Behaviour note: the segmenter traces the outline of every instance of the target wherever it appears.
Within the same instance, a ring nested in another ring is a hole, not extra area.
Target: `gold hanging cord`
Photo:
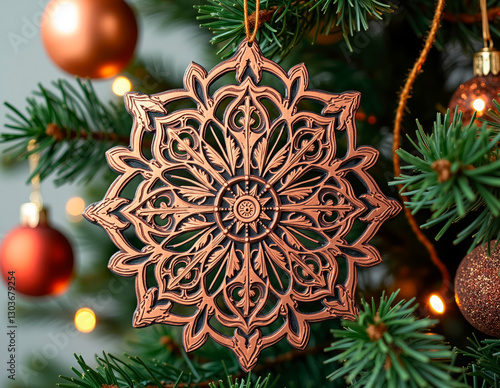
[[[30,201],[37,204],[41,209],[43,204],[40,186],[40,176],[38,173],[34,175],[32,174],[37,170],[40,159],[40,155],[39,152],[36,152],[37,147],[36,140],[32,139],[29,143],[27,149],[30,154],[29,159],[30,171],[30,175],[33,175],[31,179],[32,191],[30,195]]]
[[[485,48],[490,47],[488,48],[493,48],[493,42],[491,38],[489,26],[487,7],[487,0],[480,0],[480,4],[482,20],[482,30],[484,45]]]
[[[251,34],[250,32],[250,25],[248,9],[248,0],[244,0],[244,21],[246,34],[248,41],[248,43],[252,43],[255,39],[259,27],[260,5],[260,0],[256,0],[256,4],[255,17],[253,32]]]

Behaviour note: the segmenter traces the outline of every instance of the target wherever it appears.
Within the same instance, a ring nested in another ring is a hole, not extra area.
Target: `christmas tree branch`
[[[396,181],[389,184],[402,186],[401,194],[408,198],[406,205],[414,214],[423,209],[431,210],[432,216],[421,228],[429,227],[444,223],[435,240],[440,238],[452,224],[462,221],[472,212],[476,215],[474,220],[469,220],[462,231],[457,235],[456,244],[470,236],[474,237],[470,250],[476,245],[500,238],[500,156],[497,144],[500,139],[500,134],[484,127],[481,129],[473,124],[474,118],[464,127],[461,121],[461,114],[456,113],[452,122],[448,112],[443,118],[438,114],[431,134],[426,134],[418,121],[417,141],[409,140],[419,155],[413,155],[414,151],[399,149],[396,153],[408,164],[402,169],[413,170],[413,175],[402,174],[396,177]]]
[[[165,387],[172,388],[177,384],[177,388],[198,387],[213,387],[213,383],[222,377],[231,376],[239,380],[244,379],[248,380],[249,376],[241,370],[232,351],[210,340],[196,352],[186,353],[181,344],[182,329],[177,327],[158,325],[135,332],[138,338],[129,344],[137,356],[120,359],[114,356],[97,357],[97,368],[91,368],[81,357],[77,357],[79,370],[76,377],[65,377],[64,379],[73,385],[61,385],[65,387],[95,388],[90,382],[81,378],[80,374],[89,368],[94,372],[101,375],[104,380],[94,376],[94,381],[114,387],[128,387],[130,382],[141,381],[143,385],[130,385],[139,388],[144,386],[151,388],[148,384],[154,384],[145,365]],[[274,348],[266,350],[267,355],[254,369],[252,373],[266,375],[270,373],[274,375],[286,374],[280,379],[282,386],[315,384],[317,386],[323,384],[325,374],[323,360],[328,332],[327,327],[331,328],[336,323],[327,322],[315,332],[311,332],[311,341],[316,344],[304,350],[290,349],[290,345],[281,343]],[[251,380],[255,383],[257,379],[255,375]],[[181,373],[183,378],[178,380]],[[109,376],[110,372],[116,376]]]
[[[488,127],[498,132],[500,132],[500,104],[497,100],[493,99],[492,101],[495,107],[495,109],[490,109],[488,113],[484,119],[481,119]]]
[[[458,14],[450,12],[445,12],[443,15],[443,19],[450,22],[456,23],[458,22],[466,24],[471,24],[481,22],[482,16],[480,12],[473,14],[464,13]],[[493,7],[488,9],[487,13],[489,22],[493,21],[499,17],[500,13],[500,7]]]
[[[86,363],[83,357],[74,355],[82,372],[75,368],[71,369],[78,377],[59,376],[70,383],[59,383],[58,387],[69,388],[128,388],[132,387],[139,388],[184,388],[188,387],[207,388],[225,388],[224,382],[214,377],[209,380],[198,381],[201,375],[196,369],[181,370],[166,363],[153,361],[147,364],[139,357],[127,356],[127,360],[122,360],[109,353],[103,353],[103,357],[96,356],[97,367],[93,368]],[[228,383],[228,388],[272,388],[276,383],[277,379],[271,382],[271,374],[265,378],[255,377],[253,384],[249,374],[246,379],[241,377],[235,379],[225,370],[226,379]]]
[[[480,342],[475,336],[469,340],[472,346],[468,346],[466,350],[459,350],[458,352],[472,359],[468,373],[472,378],[474,387],[500,387],[500,339],[487,339]]]
[[[388,16],[399,6],[398,14],[404,18],[419,37],[424,35],[432,19],[435,0],[416,0],[409,2],[362,0],[351,1],[317,0],[260,0],[261,7],[260,20],[266,21],[259,25],[261,31],[258,36],[259,43],[266,56],[283,58],[296,46],[300,43],[306,34],[315,37],[319,34],[341,33],[350,49],[350,38],[356,33],[367,29],[369,20]],[[208,20],[201,25],[213,31],[212,43],[220,44],[220,54],[225,58],[233,53],[235,47],[244,36],[242,0],[233,1],[204,0],[200,6],[200,0],[187,0],[180,2],[161,0],[138,0],[138,7],[142,13],[160,20],[160,25],[170,26],[172,21],[181,19],[187,21],[194,19],[194,14],[188,8],[192,6],[199,10],[199,20]],[[442,49],[445,42],[457,41],[464,47],[472,48],[481,38],[479,0],[470,2],[449,2],[447,11],[442,18],[446,26],[438,33],[437,46]],[[493,37],[500,37],[497,0],[488,0],[488,12]],[[249,1],[253,13],[255,8],[254,1]]]
[[[443,25],[436,37],[436,47],[442,49],[447,42],[459,42],[464,49],[475,50],[477,43],[482,41],[481,20],[479,0],[474,0],[470,2],[452,1],[446,3],[447,10],[443,15]],[[433,11],[435,7],[435,0],[416,0],[411,2],[405,2],[401,7],[401,13],[418,36],[424,36],[433,17]],[[495,0],[488,0],[488,12],[490,23],[492,36],[496,37],[500,37],[500,32],[497,27],[499,26],[500,22],[498,15],[498,2]]]
[[[131,348],[144,359],[152,359],[166,363],[182,370],[189,368],[187,360],[196,365],[195,369],[199,375],[203,375],[206,384],[213,379],[214,375],[230,374],[234,377],[240,379],[246,376],[240,369],[231,350],[208,341],[201,350],[195,353],[187,353],[183,350],[182,345],[178,344],[181,340],[179,331],[175,328],[161,325],[153,327],[148,330],[139,332],[137,341],[131,342]],[[281,367],[288,367],[291,363],[303,365],[308,358],[317,360],[319,355],[323,354],[325,348],[328,344],[324,340],[321,344],[309,347],[304,350],[293,349],[286,351],[277,351],[273,354],[266,357],[254,368],[253,373],[263,373],[274,372]],[[323,341],[318,338],[312,332],[314,340]]]
[[[84,130],[78,130],[62,128],[55,123],[51,123],[47,125],[45,133],[46,135],[54,138],[58,142],[69,140],[86,140],[90,139],[101,142],[110,142],[124,144],[129,144],[130,136],[119,136],[114,133],[98,132],[88,132]]]
[[[271,388],[275,386],[278,379],[277,377],[272,383],[270,379],[271,377],[269,374],[263,381],[260,376],[253,385],[249,377],[246,382],[243,378],[239,382],[237,378],[233,383],[233,378],[228,376],[227,380],[228,384],[228,388]],[[225,383],[220,379],[217,384],[213,382],[209,384],[209,388],[225,388]]]
[[[392,12],[390,4],[383,1],[367,0],[341,1],[325,0],[260,0],[259,27],[257,39],[264,54],[269,57],[285,57],[294,47],[298,45],[306,34],[328,34],[336,30],[341,30],[345,40],[350,47],[349,39],[355,32],[368,30],[368,20],[372,18],[381,19],[383,15]],[[200,26],[210,28],[215,33],[211,40],[212,44],[225,43],[217,54],[223,54],[224,59],[233,54],[238,43],[245,37],[243,5],[243,0],[207,0],[208,4],[197,6],[200,14],[197,20],[210,20]],[[250,19],[255,21],[255,2],[249,2],[250,14]]]
[[[128,356],[128,360],[124,361],[108,353],[103,353],[103,357],[96,356],[97,368],[90,367],[81,356],[74,355],[82,372],[75,368],[71,368],[78,377],[73,377],[59,376],[65,380],[71,382],[71,384],[63,383],[57,385],[66,388],[100,388],[104,387],[113,388],[129,387],[146,388],[173,388],[188,387],[193,385],[193,376],[190,372],[182,371],[165,363],[151,363],[147,365],[143,362],[141,358]],[[208,387],[207,383],[204,387]]]
[[[428,318],[418,319],[413,315],[418,306],[413,299],[407,302],[403,300],[392,306],[397,296],[397,292],[388,297],[383,294],[377,307],[373,298],[371,304],[362,300],[362,308],[356,321],[343,321],[344,330],[331,330],[336,339],[327,351],[338,351],[328,362],[342,362],[343,366],[328,376],[331,381],[344,377],[351,387],[460,387],[465,386],[452,378],[454,374],[460,373],[462,369],[453,366],[454,355],[449,345],[443,343],[444,337],[428,332],[437,322]]]
[[[197,12],[194,6],[199,4],[201,0],[184,0],[180,1],[162,0],[138,0],[133,4],[137,7],[141,14],[159,21],[159,25],[163,27],[171,27],[173,22],[178,23],[180,19],[181,21],[194,22]]]
[[[10,121],[6,126],[15,132],[0,134],[0,142],[13,144],[4,152],[9,158],[24,160],[31,154],[26,150],[31,139],[36,141],[36,152],[40,153],[40,162],[34,174],[39,174],[41,181],[53,173],[57,175],[56,184],[62,184],[80,179],[87,182],[95,175],[96,171],[105,165],[105,151],[114,144],[127,143],[132,121],[123,104],[103,103],[97,96],[90,81],[77,80],[77,89],[66,81],[61,80],[52,84],[58,90],[54,93],[40,85],[34,96],[27,99],[27,112],[24,114],[10,104],[6,103],[11,112],[6,116]]]
[[[305,35],[313,35],[315,40],[318,34],[326,35],[341,31],[347,45],[351,50],[350,37],[359,32],[369,30],[368,20],[381,19],[386,15],[390,15],[395,6],[391,1],[358,0],[354,1],[312,0],[260,0],[261,7],[258,40],[261,48],[266,56],[283,58],[300,43]],[[214,36],[210,41],[214,44],[221,44],[218,54],[225,58],[233,54],[236,46],[246,36],[243,24],[243,0],[207,0],[207,4],[196,6],[200,14],[198,20],[209,20],[200,26],[212,29]],[[475,0],[472,4],[461,2],[450,2],[443,19],[447,27],[438,33],[437,46],[442,48],[447,41],[458,41],[462,46],[472,48],[476,42],[481,40],[481,28],[478,17],[479,13],[479,2]],[[432,20],[434,7],[434,0],[417,0],[401,4],[401,13],[418,36],[423,36]],[[500,31],[494,26],[499,24],[497,4],[492,0],[488,3],[492,34],[500,38]],[[255,11],[255,5],[250,2],[251,12]]]

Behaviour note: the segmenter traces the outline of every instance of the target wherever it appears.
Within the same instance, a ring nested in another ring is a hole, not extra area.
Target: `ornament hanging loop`
[[[482,30],[484,45],[485,48],[493,48],[493,41],[491,38],[489,26],[487,7],[487,0],[480,0],[480,4],[482,20]]]
[[[250,46],[255,39],[259,27],[260,5],[260,0],[256,0],[256,4],[254,26],[252,34],[250,31],[250,23],[248,9],[248,0],[244,0],[244,22],[246,34],[248,42]]]
[[[496,75],[500,73],[500,52],[493,47],[493,41],[491,38],[489,26],[487,5],[486,0],[480,0],[481,13],[482,19],[482,31],[484,44],[484,48],[479,52],[475,53],[473,57],[473,65],[474,75],[477,77],[486,76],[490,74]]]
[[[32,139],[29,143],[27,149],[30,154],[29,159],[30,170],[31,180],[32,191],[30,195],[30,201],[36,204],[39,208],[43,208],[43,201],[41,193],[40,184],[40,176],[38,173],[34,174],[38,167],[40,159],[40,154],[36,151],[38,147],[37,146],[36,140]]]

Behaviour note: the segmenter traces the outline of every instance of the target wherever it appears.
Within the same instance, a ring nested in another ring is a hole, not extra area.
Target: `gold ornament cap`
[[[474,53],[473,60],[474,76],[486,76],[490,74],[496,75],[500,73],[500,51],[499,51],[492,47],[484,47],[480,52]]]
[[[21,225],[30,227],[34,228],[42,224],[47,224],[47,209],[42,206],[38,203],[34,202],[29,202],[21,205]]]

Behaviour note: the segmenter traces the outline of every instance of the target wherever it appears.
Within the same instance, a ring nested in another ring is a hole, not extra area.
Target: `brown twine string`
[[[480,0],[480,4],[482,20],[482,32],[483,36],[484,46],[486,49],[488,46],[493,49],[493,42],[491,38],[489,26],[488,16],[487,5],[486,0]]]
[[[248,8],[248,0],[244,0],[244,21],[246,34],[248,41],[248,43],[252,43],[255,39],[259,27],[260,7],[260,0],[256,0],[256,9],[254,13],[255,15],[255,19],[253,31],[254,32],[250,33],[250,26]]]
[[[400,160],[396,152],[400,145],[402,121],[407,103],[411,93],[412,87],[426,60],[427,56],[435,41],[437,30],[438,30],[445,5],[445,0],[438,0],[430,29],[423,48],[409,75],[401,92],[395,118],[393,146],[393,159],[395,176],[399,176],[401,172],[400,164]],[[429,253],[431,260],[441,273],[443,279],[443,283],[441,289],[441,294],[445,295],[447,288],[450,283],[450,276],[447,268],[440,259],[432,243],[421,230],[410,210],[404,204],[404,199],[402,189],[402,185],[399,185],[400,196],[403,201],[403,205],[405,214],[412,229],[418,239],[425,247]]]

